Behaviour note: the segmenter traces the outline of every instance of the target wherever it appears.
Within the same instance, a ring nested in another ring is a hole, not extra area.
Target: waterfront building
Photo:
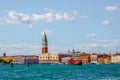
[[[21,55],[16,55],[18,56],[13,56],[12,61],[13,64],[24,64],[25,62],[24,63],[25,56]]]
[[[39,63],[42,64],[57,64],[62,62],[62,58],[65,57],[70,57],[72,55],[68,54],[62,54],[54,53],[48,54],[50,53],[46,54],[40,54],[39,57]]]
[[[82,53],[74,53],[72,56],[73,59],[76,60],[82,61],[83,65],[84,64],[90,63],[90,54],[88,54],[84,52]]]
[[[69,56],[71,54],[64,54],[52,53],[48,53],[48,44],[47,37],[45,32],[43,32],[42,37],[42,52],[39,56],[39,63],[42,64],[49,64],[50,63],[55,64],[60,63],[62,58],[65,57]]]
[[[75,60],[80,60],[80,55],[82,54],[78,53],[74,53],[73,55],[72,53],[72,58]]]
[[[100,54],[102,53],[98,54],[94,53],[92,54],[91,55],[91,63],[106,64],[107,64],[111,62],[111,56],[107,54]]]
[[[111,63],[120,63],[120,53],[116,52],[118,53],[112,55],[111,58]]]
[[[91,63],[90,62],[90,54],[85,53],[81,53],[80,58],[80,62],[81,60],[83,64]]]
[[[40,54],[39,57],[39,63],[43,64],[54,63],[59,63],[59,55],[57,54]]]
[[[111,56],[107,54],[98,54],[98,63],[101,64],[107,64],[111,62]]]
[[[0,59],[2,59],[2,56],[0,56]]]
[[[26,64],[30,63],[28,64],[39,64],[39,58],[28,58],[30,57],[24,59],[24,63]]]
[[[73,58],[71,57],[64,57],[63,59],[62,57],[61,63],[65,63],[64,64],[68,62]]]
[[[39,59],[38,56],[34,55],[16,55],[18,56],[13,56],[12,61],[13,64],[24,64],[28,63],[33,64],[38,64],[39,63]]]
[[[5,56],[7,57],[2,57],[0,58],[6,62],[6,63],[10,63],[12,61],[12,57],[10,56]]]
[[[97,62],[98,56],[98,54],[94,53],[90,55],[91,57],[91,63],[95,63],[95,64],[99,62]]]
[[[48,46],[47,37],[45,32],[43,32],[42,39],[42,54],[48,53]]]

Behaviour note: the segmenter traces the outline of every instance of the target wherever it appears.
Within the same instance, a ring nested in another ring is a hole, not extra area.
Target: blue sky
[[[18,0],[20,1],[14,0],[10,1],[6,0],[0,0],[0,54],[1,56],[4,51],[5,53],[6,51],[7,55],[27,54],[40,54],[41,52],[41,35],[43,31],[46,31],[48,39],[49,47],[49,53],[54,53],[67,52],[69,48],[72,52],[73,47],[76,51],[84,52],[93,53],[93,52],[102,53],[115,53],[116,51],[120,51],[120,32],[119,34],[120,26],[120,0],[89,0]]]

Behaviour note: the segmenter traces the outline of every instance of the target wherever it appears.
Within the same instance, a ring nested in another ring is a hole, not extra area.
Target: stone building
[[[39,56],[39,63],[42,64],[56,64],[61,63],[61,60],[63,57],[70,56],[69,54],[63,54],[53,53],[49,54],[48,51],[48,43],[46,33],[44,32],[42,36],[42,52]]]
[[[101,64],[107,64],[111,62],[111,56],[107,54],[98,54],[98,63]]]
[[[112,55],[111,58],[111,63],[120,63],[120,53],[116,52],[118,53]]]
[[[54,53],[50,54],[49,53],[45,54],[40,54],[39,57],[39,63],[42,64],[56,64],[61,63],[63,57],[68,57],[72,55],[68,54],[60,54]]]
[[[95,64],[99,63],[97,62],[98,56],[98,54],[94,53],[90,55],[91,57],[91,63]]]
[[[73,55],[72,53],[72,58],[75,60],[80,60],[80,55],[82,54],[78,53],[74,53]]]
[[[98,54],[94,53],[92,54],[91,55],[91,63],[106,64],[107,64],[111,62],[111,56],[107,54]]]
[[[65,64],[73,58],[71,57],[65,57],[61,59],[63,60],[60,62]]]
[[[28,56],[24,55],[16,55],[18,56],[13,56],[12,61],[13,64],[28,64],[26,63],[34,64],[38,64],[39,63],[39,59],[38,56],[34,55],[26,55]]]
[[[83,52],[80,56],[80,59],[84,65],[85,64],[90,63],[90,54],[84,53]]]
[[[84,64],[90,63],[90,54],[88,54],[84,52],[82,53],[74,53],[72,56],[73,59],[76,60],[82,61],[83,65]]]

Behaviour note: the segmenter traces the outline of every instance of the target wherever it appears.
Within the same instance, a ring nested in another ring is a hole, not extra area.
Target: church
[[[45,31],[44,31],[42,35],[42,47],[41,54],[39,56],[39,63],[42,64],[57,64],[61,63],[62,58],[66,57],[70,57],[73,55],[69,54],[64,54],[52,53],[48,53],[48,44],[47,37]]]

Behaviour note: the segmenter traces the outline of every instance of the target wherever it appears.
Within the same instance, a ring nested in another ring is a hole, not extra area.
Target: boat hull
[[[69,61],[65,64],[72,65],[82,65],[82,61],[78,60],[73,60],[73,59]]]

